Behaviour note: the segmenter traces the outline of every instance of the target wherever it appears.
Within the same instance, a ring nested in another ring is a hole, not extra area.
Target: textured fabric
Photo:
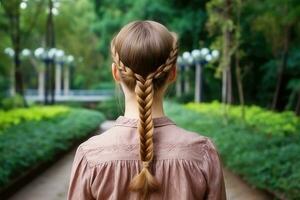
[[[210,139],[193,132],[190,132],[179,127],[168,117],[162,117],[158,118],[154,118],[154,160],[151,164],[151,171],[161,185],[161,191],[151,194],[150,200],[200,200],[204,199],[213,200],[225,200],[226,198],[222,168],[217,150]],[[92,137],[78,147],[73,164],[68,195],[68,200],[90,200],[94,199],[101,200],[134,200],[138,199],[137,194],[128,190],[128,186],[133,177],[141,170],[142,164],[139,158],[139,141],[137,129],[137,125],[138,119],[127,118],[119,115],[113,127],[99,135]]]

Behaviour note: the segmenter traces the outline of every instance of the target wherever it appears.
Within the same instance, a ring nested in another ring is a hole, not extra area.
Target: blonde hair
[[[150,193],[160,189],[160,185],[150,171],[150,165],[153,159],[154,154],[153,139],[153,134],[154,128],[152,116],[152,108],[154,92],[160,89],[166,82],[167,76],[171,68],[175,67],[178,51],[177,39],[176,34],[171,32],[160,23],[152,21],[136,21],[130,23],[123,27],[117,35],[113,39],[111,43],[111,50],[113,61],[119,70],[121,78],[128,88],[135,91],[136,97],[138,103],[139,117],[138,127],[140,150],[140,158],[143,164],[142,170],[134,177],[129,186],[130,190],[138,192],[143,199],[147,199]]]

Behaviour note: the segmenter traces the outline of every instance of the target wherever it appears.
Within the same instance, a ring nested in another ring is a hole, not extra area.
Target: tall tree
[[[280,101],[284,88],[284,83],[285,73],[289,56],[289,52],[292,42],[297,38],[293,36],[294,29],[299,22],[300,18],[300,6],[298,0],[288,0],[284,1],[276,0],[268,1],[259,2],[259,7],[258,5],[255,7],[258,14],[253,22],[254,26],[257,31],[261,31],[265,36],[267,41],[271,47],[274,58],[277,60],[277,79],[271,107],[274,109],[280,110],[285,106]]]
[[[222,52],[221,59],[219,67],[219,71],[221,71],[222,75],[222,95],[223,109],[225,120],[227,119],[228,105],[226,104],[232,104],[233,99],[232,94],[232,75],[231,77],[232,61],[233,63],[232,57],[235,51],[235,47],[233,42],[234,36],[234,29],[233,8],[233,4],[232,0],[212,0],[206,4],[208,15],[208,20],[207,25],[208,29],[212,36],[217,35],[215,43],[219,44],[219,48],[222,48]]]
[[[1,11],[0,13],[3,17],[0,23],[1,28],[0,30],[1,34],[8,36],[10,38],[10,42],[14,52],[13,60],[14,66],[12,71],[14,75],[14,79],[15,85],[14,83],[16,93],[20,94],[24,100],[24,104],[26,107],[26,102],[24,96],[24,71],[22,70],[21,59],[21,51],[25,43],[30,40],[30,37],[35,27],[41,12],[43,4],[43,1],[31,2],[29,8],[22,10],[21,5],[22,3],[26,5],[30,3],[19,0],[12,0],[10,1],[0,0],[0,7]],[[27,12],[25,11],[30,10]],[[3,43],[3,37],[2,40]]]
[[[20,22],[20,5],[22,1],[20,0],[15,0],[7,1],[1,0],[1,4],[4,10],[6,16],[8,20],[9,24],[8,29],[9,27],[9,33],[14,52],[13,60],[14,62],[14,70],[16,93],[20,94],[24,99],[24,103],[25,102],[24,93],[23,76],[21,66],[20,56],[21,48],[21,43]]]
[[[240,63],[241,58],[243,54],[243,52],[240,48],[241,38],[241,26],[240,24],[241,18],[242,0],[236,0],[235,7],[236,14],[235,21],[236,26],[235,30],[234,39],[236,45],[235,58],[235,71],[237,83],[238,90],[238,94],[241,107],[241,113],[242,119],[245,119],[245,110],[244,106],[245,102],[244,97],[243,83],[242,78],[242,69]]]

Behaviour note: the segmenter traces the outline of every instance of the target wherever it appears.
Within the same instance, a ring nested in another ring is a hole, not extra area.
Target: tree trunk
[[[222,103],[224,103],[225,105],[226,101],[226,97],[227,91],[226,93],[227,88],[227,84],[226,86],[227,80],[227,76],[226,69],[222,69]]]
[[[223,103],[232,103],[232,89],[231,70],[231,56],[230,51],[232,47],[232,32],[227,25],[223,30],[223,65],[222,63],[223,70],[223,78],[222,85],[223,83],[222,89],[223,87],[222,95],[222,99]],[[231,0],[226,0],[225,5],[225,9],[224,16],[225,20],[230,20],[231,18],[231,14],[232,4]]]
[[[242,84],[241,69],[239,59],[239,54],[237,50],[235,58],[236,70],[235,69],[236,74],[236,78],[238,89],[238,94],[241,107],[241,115],[243,120],[245,119],[245,115],[244,100],[243,83]]]
[[[48,13],[46,28],[46,45],[48,49],[48,50],[55,47],[55,37],[53,19],[53,14],[52,12],[53,4],[52,0],[49,0],[48,3],[49,15]],[[46,87],[45,93],[50,93],[47,91],[49,88],[51,97],[50,102],[50,104],[54,104],[55,102],[55,64],[53,59],[50,59],[48,65],[46,71],[46,77],[48,77],[48,79],[46,85],[48,85],[48,87]],[[48,97],[46,96],[45,96],[45,102],[47,105],[48,101]]]
[[[298,93],[298,98],[296,106],[295,112],[297,116],[300,116],[300,89]]]
[[[235,69],[236,79],[238,90],[238,95],[241,108],[241,117],[244,121],[245,119],[245,110],[244,103],[245,105],[243,86],[242,77],[241,73],[240,58],[240,54],[239,50],[240,46],[240,36],[241,32],[240,27],[240,22],[241,8],[242,0],[238,1],[236,1],[237,5],[236,12],[236,19],[235,38],[236,47],[235,56]]]
[[[20,25],[20,11],[19,4],[16,4],[15,11],[11,16],[11,21],[10,23],[12,31],[11,32],[11,38],[13,46],[14,52],[14,61],[15,71],[14,69],[15,75],[14,73],[15,81],[16,93],[18,93],[21,97],[22,95],[24,106],[26,107],[28,106],[24,95],[23,72],[22,74],[21,64],[20,55],[21,47],[20,49],[21,44]],[[7,11],[10,12],[12,11]]]
[[[227,100],[228,104],[232,104],[233,103],[232,88],[232,79],[231,66],[229,66],[228,69],[227,74],[228,72],[227,78],[228,76],[227,82],[228,80],[227,85],[228,85]]]
[[[222,69],[222,93],[223,111],[224,115],[225,123],[227,122],[228,112],[228,108],[227,104],[233,103],[232,102],[232,91],[231,70],[231,53],[230,53],[232,46],[232,32],[228,26],[229,25],[224,25],[226,26],[222,28],[223,36],[223,46],[222,65],[221,63]],[[225,9],[224,11],[224,15],[225,23],[227,20],[231,20],[232,13],[231,12],[232,8],[232,4],[231,0],[226,0],[224,5]]]
[[[278,68],[277,76],[277,80],[275,92],[273,98],[272,105],[272,109],[274,110],[278,109],[278,105],[280,94],[282,90],[282,85],[284,73],[284,71],[286,67],[288,58],[288,54],[290,38],[290,29],[291,29],[290,25],[287,25],[285,28],[284,37],[283,42],[284,40],[283,46],[281,63]]]
[[[21,41],[20,34],[20,2],[2,2],[3,7],[10,24],[10,37],[11,41],[14,51],[13,61],[14,65],[14,76],[13,74],[14,79],[14,83],[15,91],[24,98],[24,97],[23,74],[21,69],[20,52]]]

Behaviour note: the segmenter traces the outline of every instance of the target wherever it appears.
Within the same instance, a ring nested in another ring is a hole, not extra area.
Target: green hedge
[[[250,106],[245,106],[245,122],[250,128],[257,129],[258,133],[263,133],[269,135],[283,135],[296,134],[300,134],[300,118],[296,116],[292,111],[286,111],[281,113],[270,111],[254,105]],[[212,103],[203,103],[199,104],[195,103],[189,103],[185,106],[192,110],[202,113],[208,113],[215,116],[221,116],[223,111],[222,104],[217,101],[213,101]],[[241,106],[235,106],[231,105],[228,110],[228,116],[233,120],[237,121],[238,123],[242,123],[241,112]]]
[[[91,131],[95,130],[99,127],[100,123],[104,121],[104,116],[100,113],[95,111],[84,109],[76,109],[68,108],[68,112],[63,112],[58,115],[38,120],[26,120],[21,123],[5,128],[0,136],[0,188],[8,184],[11,180],[25,171],[40,163],[52,160],[57,153],[68,150],[76,140],[86,137]],[[58,107],[53,107],[54,110]]]
[[[8,111],[0,110],[0,131],[13,125],[16,125],[22,122],[27,121],[38,121],[49,118],[52,118],[56,116],[69,111],[70,109],[69,107],[61,106],[32,106],[34,107],[26,108],[19,108],[13,109]]]
[[[288,115],[289,120],[284,119],[287,113],[281,114],[269,112],[261,109],[255,114],[249,116],[250,121],[243,122],[233,115],[229,117],[229,121],[226,126],[221,115],[215,105],[205,104],[189,104],[184,106],[174,103],[167,102],[165,106],[167,115],[171,117],[177,124],[185,128],[207,136],[211,137],[216,144],[226,167],[227,167],[235,173],[241,176],[252,185],[258,188],[267,190],[275,194],[278,198],[294,200],[300,199],[300,145],[299,122],[299,118],[295,119],[289,112]],[[296,129],[292,128],[285,129],[284,125],[291,122],[291,127],[296,127]],[[264,128],[271,129],[274,134],[265,134],[270,131],[265,131]],[[253,108],[250,108],[245,111],[251,113]],[[256,124],[252,124],[251,120],[258,121]],[[278,132],[285,131],[284,135]],[[282,123],[280,127],[276,123]],[[251,126],[255,125],[256,129]],[[293,123],[296,119],[296,124]],[[292,134],[286,134],[288,132]]]

